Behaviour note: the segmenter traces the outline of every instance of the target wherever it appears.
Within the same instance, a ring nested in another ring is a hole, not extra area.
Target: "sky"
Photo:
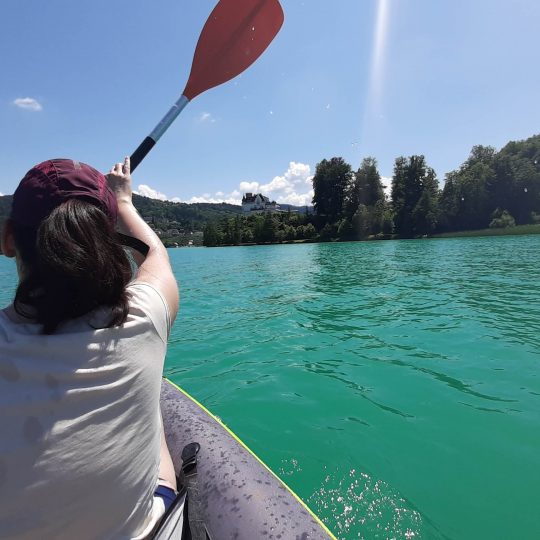
[[[356,170],[365,156],[375,156],[385,183],[389,183],[396,157],[423,153],[443,184],[446,173],[459,167],[476,143],[501,147],[510,140],[521,140],[540,132],[540,70],[538,36],[540,25],[540,1],[532,0],[281,0],[285,15],[284,27],[262,57],[237,79],[199,95],[187,107],[133,175],[134,190],[143,195],[183,202],[239,202],[246,191],[260,192],[281,203],[309,205],[312,195],[311,179],[319,161],[340,155]],[[31,165],[53,157],[71,157],[105,171],[132,152],[180,95],[187,79],[198,36],[216,0],[2,0],[0,10],[0,193],[10,194]]]

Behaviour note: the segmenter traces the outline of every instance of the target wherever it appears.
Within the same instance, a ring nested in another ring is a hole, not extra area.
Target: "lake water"
[[[540,236],[171,250],[170,255],[181,289],[181,312],[173,329],[165,373],[221,418],[318,513],[339,538],[397,539],[539,539],[540,533]],[[12,294],[15,278],[14,265],[0,259],[1,300],[4,305]]]

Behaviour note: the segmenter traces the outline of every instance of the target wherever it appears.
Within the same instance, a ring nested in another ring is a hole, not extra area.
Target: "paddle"
[[[259,58],[280,30],[284,20],[284,15],[279,0],[219,0],[205,24],[198,41],[189,78],[183,93],[149,135],[143,141],[131,156],[131,172],[136,168],[189,102],[198,95],[209,89],[226,82],[240,74]]]

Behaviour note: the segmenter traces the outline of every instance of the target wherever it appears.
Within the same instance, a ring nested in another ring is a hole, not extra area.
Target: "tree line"
[[[540,134],[523,141],[510,142],[498,152],[491,146],[474,146],[468,158],[458,169],[447,174],[442,190],[433,167],[429,166],[424,155],[402,156],[395,159],[390,196],[386,196],[375,157],[366,157],[356,171],[341,157],[326,158],[317,164],[313,182],[313,215],[301,215],[290,213],[240,216],[206,224],[204,245],[277,242],[296,240],[325,240],[336,239],[349,240],[370,238],[412,238],[447,232],[509,227],[540,222]]]
[[[216,222],[208,222],[204,228],[203,244],[207,246],[234,245],[255,243],[259,244],[284,242],[298,240],[308,240],[316,238],[317,231],[313,223],[313,216],[292,212],[275,213],[267,212],[259,214],[239,215]]]

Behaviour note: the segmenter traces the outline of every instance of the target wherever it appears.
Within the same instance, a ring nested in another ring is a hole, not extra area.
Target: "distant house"
[[[279,205],[274,201],[270,201],[269,198],[261,194],[245,193],[242,199],[242,209],[244,213],[274,212],[279,211]]]

